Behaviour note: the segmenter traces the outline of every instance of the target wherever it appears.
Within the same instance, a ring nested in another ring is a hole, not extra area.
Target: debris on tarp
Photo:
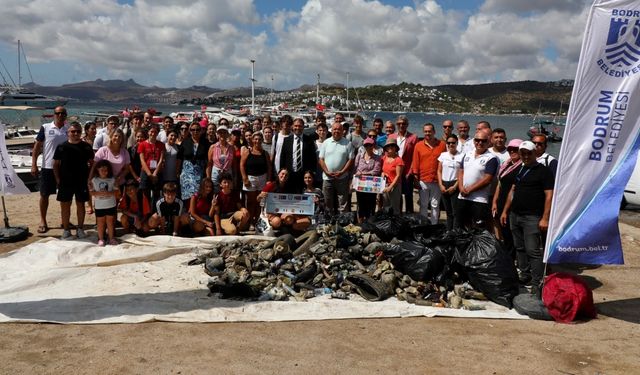
[[[470,299],[490,300],[509,307],[511,303],[511,269],[505,266],[499,250],[486,248],[497,244],[488,240],[489,232],[446,232],[443,226],[429,224],[428,220],[417,215],[405,217],[381,213],[361,227],[356,225],[322,224],[296,238],[288,234],[266,241],[251,240],[217,243],[206,253],[191,261],[191,265],[202,264],[209,277],[208,289],[222,298],[259,300],[304,300],[325,294],[338,299],[347,299],[355,293],[370,301],[379,301],[395,295],[400,300],[421,305],[469,309],[473,310],[483,308],[474,304]]]

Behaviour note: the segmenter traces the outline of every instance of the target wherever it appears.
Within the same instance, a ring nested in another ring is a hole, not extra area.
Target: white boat
[[[5,81],[3,86],[0,89],[0,106],[23,106],[38,107],[48,109],[53,109],[58,106],[62,106],[66,104],[68,100],[64,98],[56,97],[51,97],[23,90],[21,86],[21,77],[20,73],[21,59],[21,45],[19,40],[18,43],[18,81],[17,86],[9,75],[12,85]]]
[[[38,133],[36,130],[29,128],[25,126],[23,127],[14,127],[7,129],[5,129],[4,134],[5,139],[16,139],[35,140]]]
[[[12,167],[18,176],[32,192],[33,191],[37,190],[38,178],[33,176],[31,173],[32,162],[31,149],[20,149],[18,150],[8,150]],[[43,155],[40,154],[37,160],[38,167],[41,168]]]

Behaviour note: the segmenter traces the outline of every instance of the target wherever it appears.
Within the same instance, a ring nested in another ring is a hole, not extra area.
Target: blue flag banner
[[[623,264],[623,258],[618,223],[619,209],[625,187],[634,169],[639,146],[640,112],[640,2],[636,0],[596,0],[591,8],[586,27],[563,142],[560,153],[544,259],[550,263]]]

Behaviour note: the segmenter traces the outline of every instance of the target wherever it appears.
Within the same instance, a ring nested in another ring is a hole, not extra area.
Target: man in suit
[[[316,171],[318,162],[317,158],[315,142],[311,136],[303,133],[304,127],[303,119],[297,118],[293,121],[292,132],[292,136],[288,137],[284,139],[281,153],[281,167],[286,167],[289,171],[289,178],[287,182],[287,191],[298,194],[302,193],[304,189],[304,172],[308,170]]]
[[[399,149],[398,153],[404,162],[405,168],[404,175],[402,179],[402,194],[404,195],[405,203],[405,213],[414,213],[413,199],[414,180],[411,165],[412,165],[414,149],[418,140],[415,134],[408,131],[409,121],[406,115],[400,115],[396,122],[399,132],[388,135],[388,139],[396,139]]]

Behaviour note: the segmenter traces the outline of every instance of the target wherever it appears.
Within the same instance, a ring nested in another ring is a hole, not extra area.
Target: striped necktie
[[[296,136],[296,141],[294,158],[295,162],[294,167],[294,171],[297,172],[302,168],[302,160],[301,145],[300,136]]]

